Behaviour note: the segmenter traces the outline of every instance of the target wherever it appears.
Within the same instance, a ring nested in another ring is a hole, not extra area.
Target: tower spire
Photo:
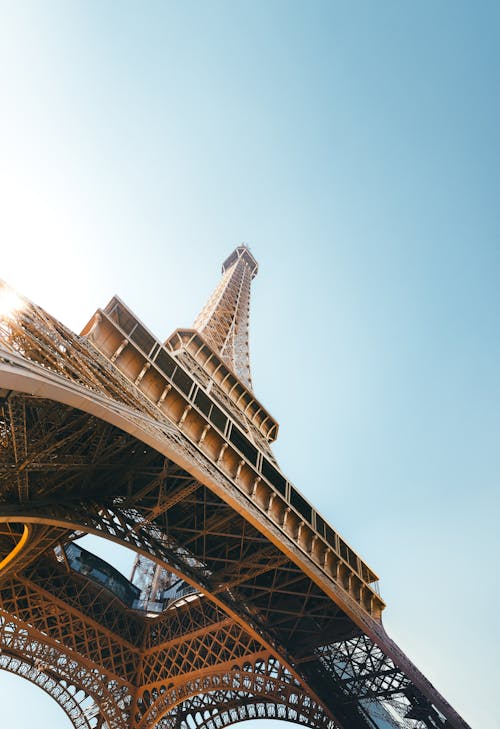
[[[252,389],[249,355],[249,313],[251,280],[257,275],[258,265],[246,245],[239,245],[222,264],[222,279],[194,322],[194,327],[248,388]]]

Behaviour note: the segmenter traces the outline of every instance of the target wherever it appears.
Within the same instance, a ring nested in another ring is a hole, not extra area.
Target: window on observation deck
[[[131,340],[135,343],[144,354],[148,355],[156,341],[142,325],[138,324],[136,326],[130,335]]]
[[[283,496],[286,492],[286,480],[272,464],[268,460],[264,458],[262,462],[262,474]]]
[[[125,604],[131,607],[140,595],[140,590],[128,580],[117,570],[105,561],[84,549],[75,543],[72,542],[64,546],[64,551],[71,569],[87,577],[93,581],[103,586],[115,595]]]
[[[155,363],[161,371],[169,377],[171,377],[176,366],[172,358],[164,349],[160,349],[155,359]]]
[[[293,488],[291,490],[290,503],[310,524],[312,519],[312,508],[304,498]]]
[[[255,465],[257,461],[257,450],[248,440],[234,424],[231,429],[230,440],[235,446],[249,461]]]

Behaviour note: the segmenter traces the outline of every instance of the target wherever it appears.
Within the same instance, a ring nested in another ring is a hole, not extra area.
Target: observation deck
[[[363,611],[378,619],[385,605],[379,593],[377,575],[355,551],[317,511],[237,422],[233,414],[225,405],[222,397],[217,398],[217,387],[229,396],[237,394],[236,403],[241,407],[246,397],[249,402],[244,406],[256,428],[270,437],[277,424],[267,427],[271,420],[250,393],[220,361],[200,336],[189,329],[185,337],[180,329],[163,345],[118,297],[113,297],[104,309],[99,309],[82,331],[83,335],[117,367],[151,402],[157,406],[212,463],[234,482],[243,493],[314,561]],[[196,360],[220,377],[211,381],[211,387],[206,387],[175,357],[179,343],[194,354]]]

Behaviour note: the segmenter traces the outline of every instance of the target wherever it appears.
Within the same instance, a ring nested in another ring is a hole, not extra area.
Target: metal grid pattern
[[[250,369],[249,346],[249,324],[250,286],[256,270],[256,265],[247,248],[243,246],[236,249],[234,260],[223,272],[220,282],[195,321],[194,327],[222,358],[247,387],[252,388]]]

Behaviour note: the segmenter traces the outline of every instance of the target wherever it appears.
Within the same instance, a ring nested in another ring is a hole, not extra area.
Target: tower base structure
[[[284,719],[316,729],[373,729],[391,726],[409,729],[469,729],[461,718],[384,631],[377,575],[281,472],[270,448],[279,427],[252,392],[248,352],[248,310],[250,283],[258,268],[248,248],[239,246],[224,263],[222,280],[193,330],[179,330],[161,344],[117,297],[95,314],[80,336],[2,284],[3,314],[0,331],[0,667],[37,684],[59,703],[75,727],[88,729],[219,728],[250,718]],[[135,550],[137,557],[133,582],[79,546],[77,539],[91,533]]]

